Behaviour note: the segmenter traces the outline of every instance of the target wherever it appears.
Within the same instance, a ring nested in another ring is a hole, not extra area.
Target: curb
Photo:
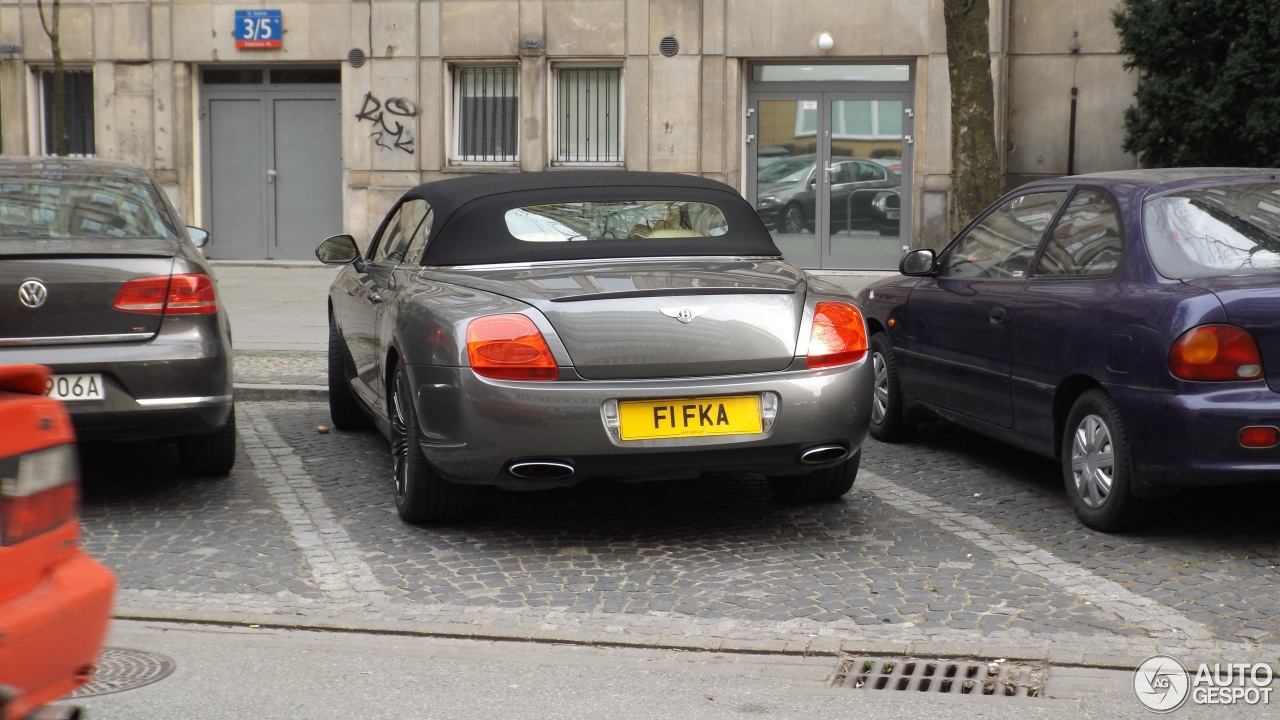
[[[984,659],[1005,658],[1015,661],[1040,662],[1058,667],[1131,671],[1147,657],[1091,652],[1083,649],[1019,648],[1006,642],[971,642],[923,641],[899,643],[884,643],[861,639],[831,637],[757,639],[617,632],[599,628],[496,628],[449,621],[409,621],[330,618],[288,618],[266,613],[183,611],[115,607],[112,618],[126,621],[189,623],[228,627],[358,633],[503,642],[523,642],[603,648],[630,648],[768,656],[831,657],[859,656],[958,659]]]
[[[234,396],[236,400],[247,401],[268,401],[325,402],[328,398],[328,387],[320,385],[282,384],[260,383],[248,383],[242,384],[236,383],[234,387]]]

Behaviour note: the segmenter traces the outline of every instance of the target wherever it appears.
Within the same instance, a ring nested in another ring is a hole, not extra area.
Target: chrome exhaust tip
[[[529,460],[511,463],[507,468],[508,474],[521,479],[535,481],[554,481],[566,479],[572,477],[576,469],[571,465],[563,462],[547,460]]]
[[[847,449],[840,445],[823,445],[809,448],[801,452],[798,459],[801,463],[813,465],[835,462],[845,459],[849,454]]]

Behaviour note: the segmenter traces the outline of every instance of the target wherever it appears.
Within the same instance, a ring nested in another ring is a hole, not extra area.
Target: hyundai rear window
[[[0,181],[0,238],[73,239],[137,239],[178,238],[179,234],[156,189],[150,183],[117,177],[42,175],[28,178],[9,177]]]
[[[1167,278],[1178,279],[1260,273],[1280,273],[1280,182],[1229,184],[1176,191],[1146,201],[1143,216],[1145,242],[1156,269]]]
[[[528,242],[569,242],[623,240],[640,240],[648,238],[715,237],[723,235],[728,231],[728,223],[721,209],[710,203],[678,201],[641,200],[637,201],[610,201],[570,202],[527,206],[510,209],[504,214],[507,229],[515,239]]]

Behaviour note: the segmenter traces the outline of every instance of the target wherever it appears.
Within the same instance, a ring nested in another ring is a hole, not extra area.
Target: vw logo
[[[47,288],[40,280],[33,278],[24,281],[20,286],[18,292],[19,300],[24,306],[34,309],[43,305],[47,298]]]
[[[694,319],[706,311],[707,307],[696,307],[692,308],[660,308],[661,312],[665,315],[676,319],[683,323],[689,323]]]

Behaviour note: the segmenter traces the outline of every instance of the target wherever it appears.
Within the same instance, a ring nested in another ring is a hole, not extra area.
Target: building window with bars
[[[454,70],[455,125],[455,156],[458,161],[467,162],[514,163],[518,157],[518,68],[487,66],[483,67],[459,67]]]
[[[95,155],[94,128],[94,107],[93,74],[91,70],[64,70],[63,87],[66,99],[65,120],[66,153],[73,155]],[[55,155],[54,102],[54,71],[42,69],[41,74],[41,100],[43,121],[42,146],[44,154]]]
[[[620,165],[623,161],[621,83],[622,68],[571,67],[557,69],[556,133],[557,143],[555,158],[558,164],[599,164]]]

